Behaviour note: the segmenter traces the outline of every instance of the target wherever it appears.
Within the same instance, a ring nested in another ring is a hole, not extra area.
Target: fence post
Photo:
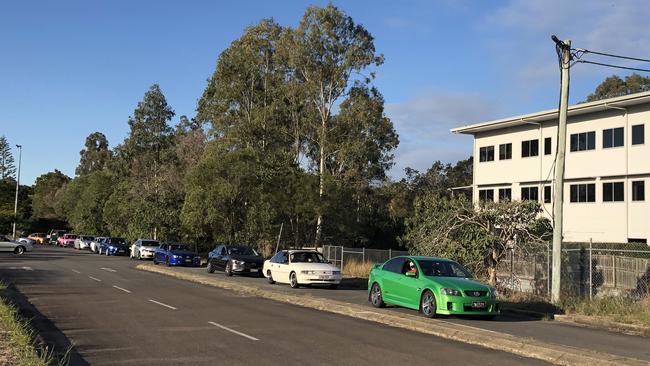
[[[341,271],[343,271],[344,255],[344,246],[341,246]]]
[[[363,247],[362,250],[362,263],[365,263],[365,247]]]
[[[389,248],[389,259],[393,258],[392,257],[392,250],[393,249]]]
[[[547,294],[550,298],[551,291],[550,289],[551,271],[550,267],[551,265],[551,253],[550,248],[547,244],[547,270],[546,274],[547,280]]]
[[[617,285],[616,270],[616,258],[614,254],[611,255],[612,260],[612,264],[613,282],[613,286],[615,289]]]
[[[592,238],[590,238],[589,247],[589,284],[590,288],[589,289],[589,297],[591,301],[593,297],[593,278],[592,269],[593,265],[592,258],[592,246],[593,242]]]

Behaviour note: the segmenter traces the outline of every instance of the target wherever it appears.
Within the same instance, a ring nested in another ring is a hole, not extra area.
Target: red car
[[[74,246],[75,239],[77,239],[77,235],[73,234],[64,234],[64,235],[57,238],[57,245],[61,247],[66,247],[70,246],[70,247]]]

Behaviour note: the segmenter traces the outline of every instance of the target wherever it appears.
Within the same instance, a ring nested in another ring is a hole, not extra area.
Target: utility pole
[[[19,185],[20,179],[21,161],[22,149],[22,145],[16,145],[16,146],[19,150],[19,161],[17,175],[16,183],[15,198],[14,216],[13,229],[13,240],[16,240],[16,231],[17,211],[18,201]]]
[[[561,282],[561,250],[563,235],[563,204],[564,198],[563,194],[564,182],[566,139],[569,87],[569,72],[571,57],[571,40],[560,41],[554,34],[551,39],[556,43],[559,57],[561,52],[560,69],[561,67],[561,91],[559,111],[558,131],[557,152],[555,165],[554,184],[554,215],[552,255],[552,277],[551,300],[554,304],[560,302]]]

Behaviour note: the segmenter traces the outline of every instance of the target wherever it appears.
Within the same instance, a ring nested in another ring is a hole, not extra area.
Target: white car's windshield
[[[312,252],[296,252],[290,254],[290,261],[293,263],[327,263],[327,260],[320,253]]]
[[[144,241],[144,239],[141,243],[141,246],[146,247],[157,247],[159,246],[159,242],[157,241]]]

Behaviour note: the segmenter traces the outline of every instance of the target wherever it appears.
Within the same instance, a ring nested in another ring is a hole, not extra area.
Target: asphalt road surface
[[[57,354],[70,350],[71,365],[375,365],[423,365],[446,364],[481,365],[535,365],[544,363],[509,354],[360,320],[257,298],[192,283],[134,269],[135,262],[123,257],[107,257],[66,249],[37,246],[34,251],[19,257],[9,254],[0,254],[0,277],[19,292],[18,302],[46,342],[53,346]]]

